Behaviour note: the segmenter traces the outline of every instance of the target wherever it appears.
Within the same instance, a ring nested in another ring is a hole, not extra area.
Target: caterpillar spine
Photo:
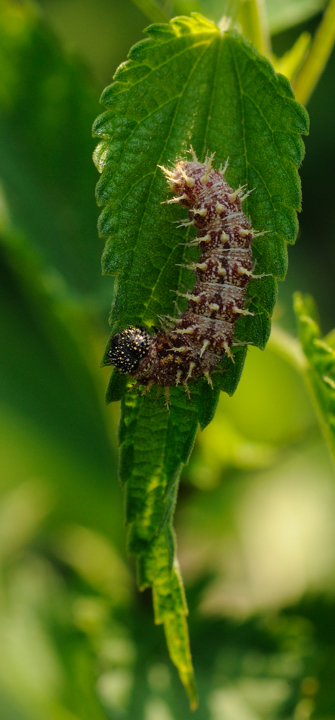
[[[153,385],[160,385],[167,389],[172,386],[183,385],[188,394],[188,380],[204,377],[212,384],[210,374],[225,354],[232,357],[231,350],[236,320],[242,315],[252,315],[245,307],[246,289],[253,275],[251,243],[255,236],[248,220],[242,209],[241,203],[251,193],[242,186],[233,191],[224,178],[229,163],[217,170],[212,167],[213,155],[207,156],[204,163],[200,163],[191,147],[192,159],[178,161],[173,170],[160,166],[175,196],[166,202],[171,203],[177,202],[188,208],[188,220],[182,221],[181,226],[194,225],[199,233],[188,245],[199,245],[201,252],[198,261],[184,266],[195,271],[196,279],[193,289],[184,293],[176,291],[177,295],[187,299],[187,309],[176,318],[166,316],[161,329],[152,337],[144,327],[131,327],[118,333],[111,339],[108,354],[108,362],[116,367],[119,371],[137,379],[138,383],[149,388]]]

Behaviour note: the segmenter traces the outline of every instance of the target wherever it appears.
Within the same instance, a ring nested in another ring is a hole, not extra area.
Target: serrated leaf
[[[153,26],[147,31],[151,38],[136,45],[130,54],[131,60],[118,69],[115,82],[103,92],[102,101],[109,110],[96,121],[94,134],[103,139],[96,152],[97,164],[102,176],[97,187],[97,203],[106,205],[100,217],[100,232],[107,240],[103,260],[104,273],[120,274],[111,316],[114,331],[131,323],[143,323],[150,327],[157,323],[157,315],[174,310],[172,290],[186,280],[192,282],[190,274],[180,270],[177,263],[189,258],[190,250],[179,244],[185,240],[185,233],[173,225],[173,221],[185,216],[186,212],[177,207],[160,205],[168,197],[164,178],[156,165],[175,161],[192,143],[202,160],[207,150],[215,151],[217,164],[231,158],[227,178],[233,187],[245,182],[254,192],[244,204],[245,211],[251,215],[255,229],[267,233],[253,242],[257,274],[268,273],[283,279],[287,265],[286,242],[294,242],[297,230],[296,210],[300,209],[300,186],[296,171],[304,153],[300,132],[308,132],[306,111],[294,101],[289,84],[283,76],[276,76],[269,62],[259,56],[252,46],[235,33],[220,34],[216,26],[197,15],[193,18],[182,18],[172,21],[169,26]],[[264,330],[259,339],[259,314],[268,317],[272,312],[276,291],[273,279],[264,277],[253,282],[249,293],[259,313],[249,328],[250,341],[264,347]]]
[[[178,564],[173,558],[174,554],[174,537],[169,526],[152,541],[149,551],[139,554],[137,566],[139,586],[141,590],[152,585],[154,611],[156,624],[163,624],[170,655],[178,670],[180,677],[189,697],[191,709],[197,709],[197,695],[189,643],[189,639],[186,618],[188,611]]]
[[[190,654],[186,620],[186,603],[178,601],[184,597],[181,587],[181,579],[175,565],[172,520],[180,472],[183,464],[187,462],[193,446],[199,418],[198,405],[204,417],[212,416],[213,396],[217,402],[218,392],[213,393],[206,399],[207,384],[201,382],[190,387],[193,398],[193,404],[177,387],[171,390],[171,411],[167,412],[163,395],[158,395],[154,398],[148,396],[139,396],[137,391],[129,392],[122,402],[122,412],[119,432],[120,446],[120,480],[126,484],[126,518],[128,525],[128,552],[137,557],[138,581],[140,589],[152,585],[153,591],[156,623],[163,623],[171,657],[177,666],[181,679],[185,686],[192,706],[196,706],[196,694]],[[180,633],[178,643],[176,640],[179,628]]]
[[[173,293],[182,283],[192,287],[194,276],[178,266],[194,256],[194,248],[185,247],[185,233],[173,223],[187,214],[181,207],[163,204],[168,197],[165,180],[157,165],[173,163],[192,145],[202,161],[208,152],[216,152],[215,161],[219,164],[230,158],[227,180],[233,188],[245,183],[254,190],[244,205],[244,211],[251,217],[255,230],[266,233],[254,239],[255,274],[263,276],[249,283],[248,303],[255,316],[242,317],[237,323],[235,339],[242,346],[234,348],[235,362],[226,357],[213,375],[214,390],[210,391],[203,380],[191,386],[191,403],[180,388],[172,388],[170,414],[166,410],[163,396],[155,393],[142,397],[132,390],[123,400],[120,429],[122,482],[126,483],[126,509],[129,526],[129,551],[139,557],[140,583],[153,583],[161,559],[157,543],[165,537],[164,551],[169,556],[171,589],[173,584],[173,549],[171,523],[179,474],[191,451],[198,423],[204,428],[214,414],[220,388],[232,395],[241,375],[248,342],[264,349],[270,330],[270,318],[276,298],[276,279],[285,277],[287,262],[286,243],[294,242],[297,231],[296,211],[300,209],[300,186],[297,170],[303,156],[303,145],[299,135],[308,131],[307,113],[294,99],[289,85],[251,45],[235,32],[221,33],[215,25],[199,15],[174,19],[169,25],[154,25],[147,29],[148,38],[132,48],[129,58],[117,71],[114,83],[103,92],[102,102],[108,110],[95,121],[94,134],[101,139],[94,158],[102,175],[97,187],[97,202],[104,206],[99,223],[100,234],[107,239],[103,259],[103,273],[119,275],[110,320],[114,332],[131,324],[155,327],[158,315],[174,312]],[[181,655],[173,656],[181,674]],[[120,397],[123,389],[120,385],[114,392]],[[151,571],[147,574],[149,558]]]
[[[120,373],[114,368],[111,374],[105,396],[106,402],[108,404],[112,402],[118,401],[122,399],[126,391],[128,383],[128,379],[127,376]]]
[[[333,336],[322,338],[319,324],[317,307],[312,296],[295,293],[294,298],[294,308],[298,322],[300,342],[308,362],[307,375],[321,426],[329,445],[333,457],[335,460],[335,350],[332,344]]]

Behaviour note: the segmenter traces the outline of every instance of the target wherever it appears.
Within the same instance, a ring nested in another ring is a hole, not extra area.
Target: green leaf
[[[155,624],[163,624],[170,655],[178,670],[180,678],[186,689],[190,701],[191,709],[197,709],[197,694],[192,664],[186,618],[188,611],[178,564],[173,558],[174,550],[174,538],[170,526],[158,535],[152,543],[148,552],[140,554],[138,560],[138,579],[140,590],[152,585],[155,620]]]
[[[294,307],[298,323],[300,340],[306,357],[308,361],[308,367],[306,372],[309,386],[314,400],[318,417],[333,457],[335,460],[335,350],[333,346],[333,334],[328,337],[322,338],[319,323],[317,307],[312,296],[295,293],[294,298]]]
[[[161,205],[168,197],[164,178],[156,164],[174,162],[192,143],[202,160],[207,150],[215,151],[217,164],[231,158],[227,178],[233,187],[245,182],[254,191],[244,205],[245,211],[251,215],[256,231],[266,231],[266,235],[255,240],[253,246],[257,272],[268,273],[283,279],[287,265],[286,242],[294,242],[297,230],[296,210],[300,209],[300,187],[296,169],[303,156],[303,145],[298,134],[307,132],[307,114],[294,100],[289,84],[282,76],[276,76],[270,64],[256,53],[250,44],[234,33],[226,33],[222,36],[212,23],[197,16],[172,21],[169,25],[156,25],[148,29],[149,39],[137,44],[130,53],[130,61],[119,68],[113,84],[103,92],[102,101],[108,109],[95,123],[94,134],[102,139],[95,154],[96,163],[102,175],[97,187],[98,204],[105,205],[99,221],[101,235],[107,239],[103,260],[103,272],[119,275],[111,317],[114,331],[128,324],[141,322],[150,327],[156,325],[158,313],[174,311],[171,289],[177,289],[179,282],[192,282],[191,274],[180,270],[177,264],[190,257],[190,250],[179,244],[185,240],[185,233],[175,228],[173,222],[186,214],[181,208]],[[268,320],[275,300],[275,283],[268,276],[252,282],[249,293],[258,312],[253,321],[241,319],[238,335],[263,347],[270,327]]]
[[[154,593],[158,594],[155,578],[160,572],[162,545],[170,564],[170,591],[174,598],[173,549],[171,522],[180,471],[183,463],[187,462],[198,424],[204,428],[214,414],[220,388],[232,395],[237,386],[242,370],[248,342],[264,348],[270,332],[270,318],[276,298],[276,278],[284,278],[287,265],[286,243],[294,243],[297,231],[296,211],[300,209],[300,187],[297,169],[304,154],[300,133],[307,133],[308,121],[306,111],[294,100],[290,86],[252,46],[235,32],[221,33],[215,25],[199,15],[174,19],[169,25],[153,25],[146,31],[149,37],[130,50],[129,61],[118,68],[114,83],[103,92],[102,102],[108,110],[95,122],[94,135],[101,139],[95,154],[95,162],[102,175],[97,187],[97,203],[105,206],[99,220],[100,234],[107,239],[102,263],[104,274],[118,274],[110,321],[114,332],[128,325],[156,326],[158,315],[174,312],[173,293],[182,283],[192,287],[193,275],[178,265],[194,257],[194,250],[185,246],[185,233],[174,223],[187,214],[181,207],[163,204],[168,197],[165,180],[157,165],[173,163],[192,145],[202,161],[209,150],[218,164],[230,158],[227,180],[233,188],[245,183],[254,191],[244,204],[244,210],[251,218],[255,229],[266,233],[254,239],[253,248],[256,274],[263,275],[249,284],[248,303],[255,316],[243,317],[237,322],[235,340],[242,345],[234,348],[235,362],[225,357],[213,377],[214,391],[201,381],[191,386],[191,402],[180,388],[172,388],[170,414],[166,410],[163,397],[153,389],[151,396],[140,397],[134,389],[124,397],[120,430],[121,454],[121,479],[126,485],[126,512],[129,525],[129,550],[138,557],[141,569],[140,583],[154,584]],[[116,390],[113,379],[108,398],[119,397],[125,388],[119,384]],[[185,682],[179,653],[173,657]],[[189,665],[187,646],[184,641],[184,667]],[[152,571],[147,575],[146,566],[149,559]]]
[[[179,476],[183,464],[187,462],[193,447],[198,421],[198,404],[208,407],[203,401],[203,389],[206,385],[201,382],[191,388],[193,403],[177,387],[171,390],[171,409],[168,414],[162,394],[155,397],[141,396],[135,391],[129,392],[122,402],[122,413],[119,431],[121,449],[120,460],[120,480],[126,484],[126,520],[128,524],[128,552],[137,557],[138,582],[141,590],[152,584],[156,623],[163,623],[172,660],[177,666],[181,679],[185,686],[192,706],[196,707],[196,694],[190,654],[186,620],[187,609],[180,578],[174,558],[175,543],[172,527],[172,517],[175,505]]]
[[[107,405],[111,402],[118,401],[122,399],[126,391],[128,383],[128,379],[127,376],[120,373],[114,368],[111,374],[106,393],[105,397]]]

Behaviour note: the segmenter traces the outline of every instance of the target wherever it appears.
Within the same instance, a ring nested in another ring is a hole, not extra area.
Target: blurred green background
[[[108,333],[107,319],[114,281],[100,274],[101,241],[97,238],[94,191],[97,175],[92,162],[91,124],[99,111],[98,96],[149,21],[130,0],[48,0],[34,4],[0,0],[0,183],[1,363],[0,646],[0,720],[180,720],[191,716],[177,673],[169,661],[162,629],[153,625],[150,592],[137,593],[132,561],[126,558],[122,495],[117,478],[117,404],[105,407],[103,398],[109,372],[98,368]],[[335,720],[335,475],[303,380],[280,353],[275,336],[264,353],[250,349],[241,384],[232,400],[223,395],[214,422],[199,436],[191,462],[183,474],[176,520],[178,552],[190,607],[190,633],[201,704],[193,716],[202,720]],[[295,333],[291,296],[296,289],[313,293],[319,305],[324,332],[335,326],[334,248],[335,62],[334,54],[309,104],[312,127],[301,172],[304,202],[297,245],[291,249],[288,280],[280,287],[276,323]],[[313,33],[320,20],[321,1],[283,3],[268,1],[275,53],[281,56],[305,28]],[[198,3],[178,3],[184,12]]]

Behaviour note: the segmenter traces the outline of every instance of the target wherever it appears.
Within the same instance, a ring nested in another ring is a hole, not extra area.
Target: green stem
[[[133,3],[141,10],[143,14],[147,16],[150,21],[154,23],[168,22],[172,16],[170,16],[160,8],[158,4],[153,0],[132,0]]]
[[[302,104],[306,105],[324,69],[333,47],[335,40],[335,0],[331,0],[324,14],[323,18],[317,31],[309,53],[304,64],[299,73],[293,86],[297,100]]]
[[[241,25],[242,33],[247,38],[252,41],[257,48],[259,52],[267,57],[271,58],[271,45],[270,36],[268,28],[267,18],[264,0],[240,0],[238,18]]]
[[[226,0],[223,4],[223,13],[221,18],[218,24],[219,29],[222,24],[223,27],[228,19],[234,25],[235,25],[239,11],[240,1],[242,0]]]

